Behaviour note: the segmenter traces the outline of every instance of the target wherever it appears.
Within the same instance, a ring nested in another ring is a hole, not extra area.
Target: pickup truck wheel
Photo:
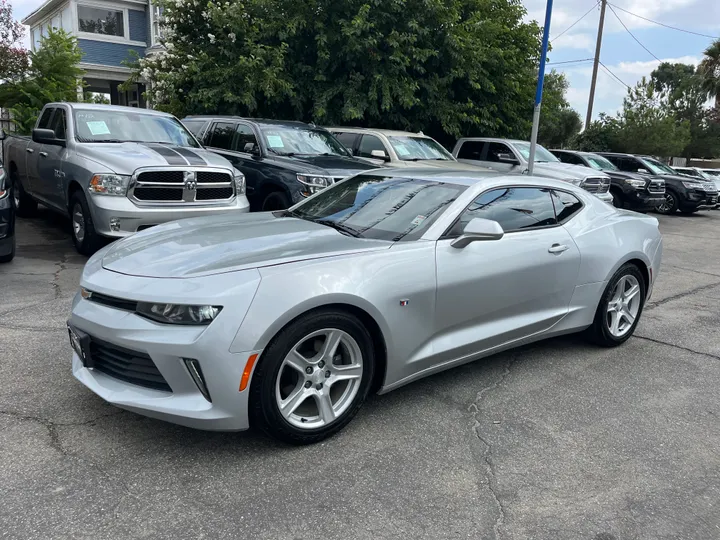
[[[291,203],[287,196],[285,193],[278,191],[270,193],[263,201],[262,206],[262,211],[271,211],[284,210],[290,207]]]
[[[612,192],[611,190],[612,200],[613,198],[612,203],[614,207],[619,208],[623,208],[623,203],[621,198],[617,191],[613,190]]]
[[[656,211],[661,214],[667,214],[665,215],[675,214],[678,209],[679,203],[677,196],[672,191],[666,190],[665,196],[665,201],[656,207]]]
[[[16,211],[17,215],[21,217],[30,217],[36,212],[38,203],[25,192],[17,176],[17,171],[13,170],[10,175],[11,183],[11,188]]]
[[[92,255],[101,245],[101,238],[96,232],[86,199],[82,191],[75,191],[71,197],[70,202],[70,212],[72,224],[72,235],[74,244],[78,252],[84,255]]]

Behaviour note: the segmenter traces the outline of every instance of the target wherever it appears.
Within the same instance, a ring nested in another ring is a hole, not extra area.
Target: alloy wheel
[[[658,211],[662,213],[669,213],[674,206],[675,200],[672,194],[666,193],[664,196],[664,202],[660,204],[657,208]]]
[[[278,410],[288,423],[300,429],[314,429],[324,427],[336,420],[350,407],[360,388],[363,372],[363,359],[361,350],[354,338],[348,333],[338,329],[330,328],[313,332],[301,339],[288,353],[280,366],[275,383],[275,394]]]
[[[624,275],[618,282],[608,303],[606,317],[608,328],[611,334],[617,338],[621,338],[630,331],[638,315],[641,303],[641,299],[640,295],[641,289],[639,282],[635,276],[631,275]]]
[[[73,233],[78,243],[80,244],[84,241],[85,235],[85,221],[82,207],[78,202],[73,206],[72,219]]]

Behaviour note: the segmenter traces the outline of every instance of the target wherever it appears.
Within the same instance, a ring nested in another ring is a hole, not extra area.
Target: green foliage
[[[19,44],[23,37],[25,32],[23,25],[14,19],[12,12],[12,5],[5,0],[0,0],[0,80],[5,81],[12,80],[16,80],[24,75],[28,68],[28,53],[26,49]]]
[[[571,147],[578,150],[593,152],[605,152],[620,151],[619,134],[620,126],[617,119],[601,113],[599,119],[590,123],[588,127],[571,141]]]
[[[0,106],[10,109],[18,133],[29,134],[43,106],[48,102],[61,101],[77,101],[78,89],[84,71],[77,66],[81,59],[81,52],[77,43],[77,39],[62,30],[50,30],[47,37],[41,38],[41,46],[37,51],[30,53],[31,66],[26,77],[18,81],[0,85]]]
[[[711,98],[715,97],[715,107],[720,110],[720,39],[713,42],[704,52],[705,56],[698,67],[698,71],[703,78],[703,87],[707,94]]]
[[[553,70],[545,76],[540,122],[538,134],[538,142],[549,148],[566,148],[570,142],[579,132],[582,126],[582,121],[578,113],[571,108],[565,97],[569,85],[565,76]]]
[[[192,113],[217,113],[304,120],[324,124],[349,124],[425,131],[443,140],[462,135],[492,135],[523,136],[529,132],[541,32],[535,23],[522,22],[526,12],[520,0],[247,0],[240,2],[207,1],[197,5],[186,0],[158,0],[163,12],[166,53],[138,61],[135,75],[151,82],[150,98],[154,105],[181,116]]]

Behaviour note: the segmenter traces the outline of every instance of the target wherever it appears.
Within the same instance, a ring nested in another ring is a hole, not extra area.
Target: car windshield
[[[617,171],[618,169],[615,165],[605,158],[601,156],[597,155],[585,155],[585,158],[592,168],[597,170],[612,171]]]
[[[330,133],[324,130],[300,127],[270,126],[263,126],[261,131],[268,149],[273,154],[290,156],[295,155],[326,155],[345,156],[349,155],[344,146]]]
[[[444,211],[466,188],[460,185],[417,179],[399,178],[371,175],[358,175],[338,183],[288,211],[287,215],[319,223],[333,228],[346,235],[362,238],[396,241],[409,241],[418,239]]]
[[[541,145],[536,145],[535,157],[534,162],[559,162],[559,159]],[[526,161],[530,159],[530,143],[526,142],[515,142],[513,145]]]
[[[74,110],[75,136],[77,141],[83,143],[110,143],[135,142],[169,144],[186,147],[199,147],[197,141],[179,121],[173,117],[150,114],[128,110],[91,109],[81,110]]]
[[[714,178],[720,178],[720,169],[718,170],[704,170],[703,172],[707,175]]]
[[[654,159],[650,158],[640,158],[642,162],[653,174],[662,175],[676,175],[678,174],[675,170],[668,166]]]
[[[438,143],[432,139],[427,137],[399,136],[389,136],[388,139],[399,159],[406,161],[433,160],[454,161],[452,155]]]

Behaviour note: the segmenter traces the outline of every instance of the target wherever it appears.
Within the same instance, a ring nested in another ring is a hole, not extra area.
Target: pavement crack
[[[672,301],[680,299],[693,294],[719,286],[720,282],[712,283],[697,287],[688,291],[676,294],[663,299],[653,302],[649,302],[645,307],[646,310],[654,309],[654,308]]]
[[[66,253],[56,265],[60,268],[53,274],[53,279],[51,285],[54,291],[54,299],[58,299],[61,295],[60,284],[58,283],[61,273],[67,269],[68,256]]]
[[[480,411],[480,404],[487,394],[501,385],[510,374],[510,369],[518,357],[512,356],[505,363],[501,375],[491,384],[483,388],[477,393],[475,401],[468,407],[468,411],[473,413],[475,421],[473,426],[473,430],[476,436],[484,446],[483,459],[485,463],[485,477],[488,489],[493,499],[498,510],[498,516],[493,526],[494,536],[496,540],[500,540],[501,534],[500,529],[504,524],[506,516],[506,511],[504,506],[497,493],[497,480],[495,468],[492,459],[492,446],[485,437],[481,434],[480,429],[481,424],[477,417]]]
[[[678,345],[649,337],[640,335],[635,332],[634,337],[644,340],[667,346],[680,350],[703,356],[704,356],[718,360],[720,360],[720,356],[705,352],[699,351]]]

